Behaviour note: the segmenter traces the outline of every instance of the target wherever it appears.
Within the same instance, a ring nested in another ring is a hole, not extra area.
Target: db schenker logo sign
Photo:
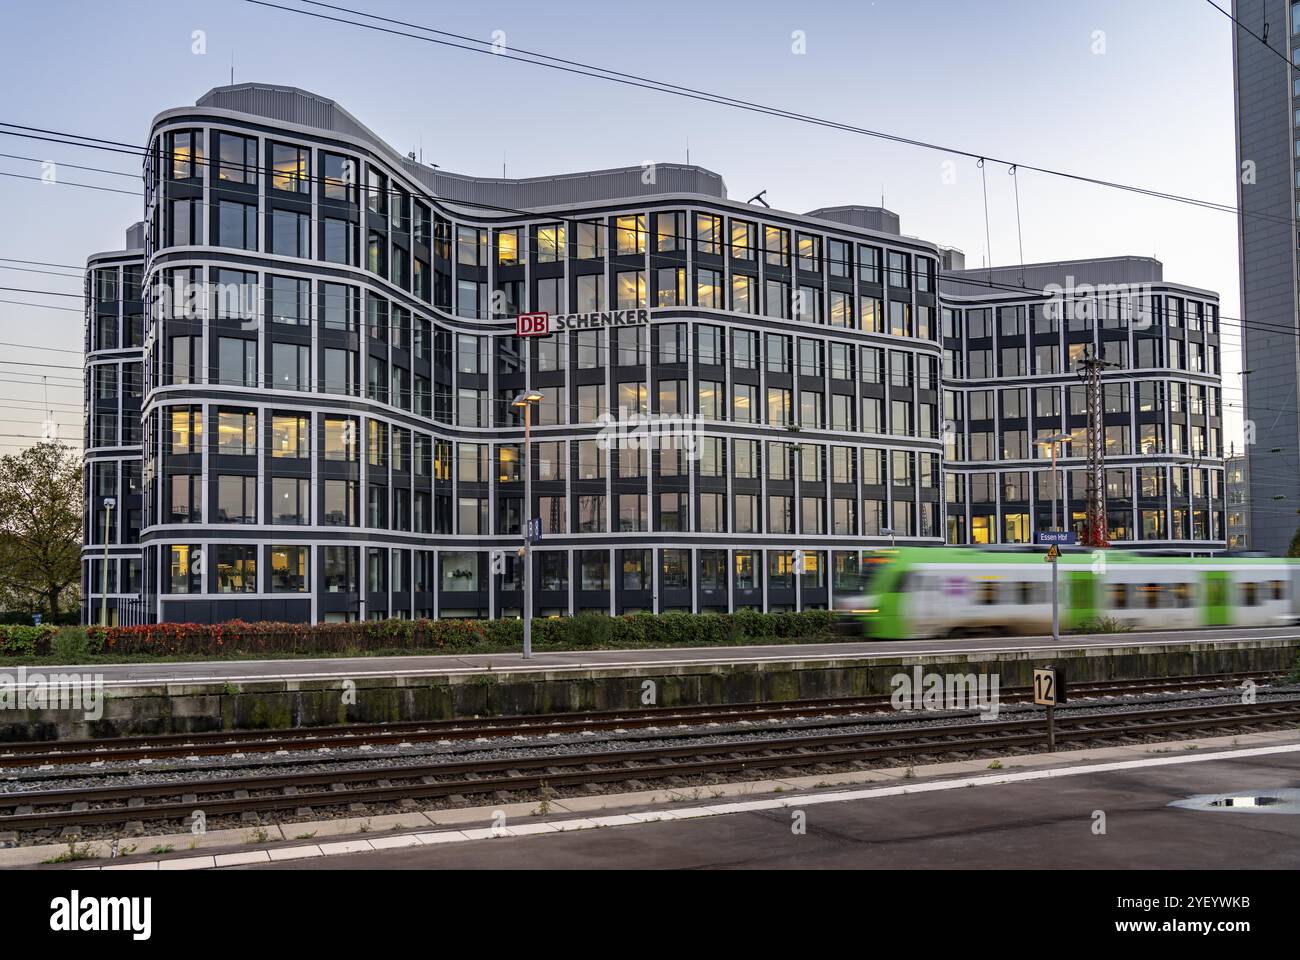
[[[521,337],[530,336],[545,336],[550,334],[550,315],[545,312],[518,314],[516,321],[516,334]]]

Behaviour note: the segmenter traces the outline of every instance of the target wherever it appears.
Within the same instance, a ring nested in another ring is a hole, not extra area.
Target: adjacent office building
[[[1225,462],[1225,476],[1227,539],[1228,550],[1245,550],[1251,548],[1248,503],[1249,494],[1248,471],[1248,461],[1246,455],[1234,455],[1231,451]]]
[[[1297,259],[1300,237],[1300,70],[1290,64],[1300,62],[1300,4],[1286,0],[1235,0],[1231,9],[1243,27],[1233,27],[1234,74],[1238,161],[1241,169],[1238,190],[1243,328],[1242,332],[1249,494],[1242,508],[1249,518],[1251,548],[1277,555],[1284,554],[1300,520],[1300,486],[1295,469],[1300,460],[1300,343],[1297,315],[1300,287]]]
[[[143,442],[141,409],[145,392],[144,363],[146,327],[142,289],[144,262],[144,224],[138,223],[127,229],[124,249],[94,255],[88,259],[85,295],[85,449],[83,461],[86,502],[83,536],[83,600],[86,622],[97,621],[106,593],[112,620],[140,620],[144,614],[141,534],[143,523]]]
[[[93,256],[88,265],[86,617],[97,617],[106,495],[120,506],[109,518],[110,618],[179,621],[516,616],[522,605],[523,566],[516,554],[527,516],[541,519],[533,570],[536,613],[825,608],[860,588],[864,550],[896,544],[1027,543],[1043,515],[1041,434],[1080,429],[1071,364],[1085,343],[1122,364],[1108,375],[1107,450],[1116,458],[1112,535],[1119,545],[1205,550],[1223,546],[1215,296],[1158,280],[1158,263],[1142,261],[1143,288],[1038,295],[1039,268],[1010,291],[1001,271],[948,280],[955,253],[902,234],[895,213],[846,205],[797,214],[731,201],[719,175],[695,166],[664,164],[512,181],[460,176],[400,155],[334,102],[294,88],[249,84],[221,88],[154,119],[145,166],[145,218],[132,249]],[[1075,450],[1066,445],[1062,502],[1074,524],[1081,509]],[[550,336],[518,338],[514,318],[527,310],[551,314]],[[522,403],[531,403],[531,471],[524,470]],[[1042,309],[1099,321],[1044,323]],[[1087,264],[1042,267],[1081,276]],[[1122,326],[1135,312],[1158,322]]]
[[[1090,356],[1106,362],[1102,387],[1108,541],[1115,547],[1203,551],[1224,546],[1221,361],[1217,296],[1209,291],[1164,281],[1161,262],[1149,258],[1125,257],[950,272],[941,284],[944,355],[946,447],[945,472],[948,542],[982,544],[1031,542],[1033,530],[1051,529],[1055,497],[1060,528],[1084,532],[1087,488],[1085,462],[1088,413],[1085,386],[1079,375],[1079,361]],[[1069,436],[1056,451],[1062,459],[1054,482],[1046,438]]]

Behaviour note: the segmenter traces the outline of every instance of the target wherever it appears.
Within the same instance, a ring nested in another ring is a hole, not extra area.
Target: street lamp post
[[[104,534],[104,549],[101,573],[101,625],[108,627],[107,600],[109,549],[110,519],[112,512],[116,505],[116,498],[108,497],[102,501],[105,511]]]
[[[1038,444],[1042,446],[1050,446],[1051,451],[1052,503],[1052,529],[1056,529],[1058,524],[1057,511],[1059,494],[1057,460],[1059,445],[1072,440],[1072,435],[1062,433],[1039,439]]]
[[[1071,440],[1071,434],[1056,434],[1037,441],[1042,446],[1050,446],[1051,450],[1052,528],[1054,532],[1058,526],[1057,512],[1059,493],[1057,463],[1057,455],[1060,444]],[[1054,642],[1060,640],[1059,617],[1058,562],[1052,562],[1052,634]]]
[[[523,526],[524,596],[524,622],[523,659],[531,659],[532,654],[531,639],[531,623],[533,611],[532,592],[531,540],[532,512],[531,489],[531,449],[530,434],[532,405],[540,403],[544,396],[534,391],[521,394],[511,403],[514,407],[523,409],[525,430],[524,435],[524,456],[523,460],[524,478],[525,521]]]

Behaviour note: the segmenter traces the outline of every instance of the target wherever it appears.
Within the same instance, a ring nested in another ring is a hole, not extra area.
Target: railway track
[[[773,722],[788,719],[848,715],[885,709],[891,704],[888,695],[733,704],[643,708],[623,711],[583,711],[532,716],[353,724],[257,731],[221,731],[88,740],[14,742],[0,745],[0,769],[138,760],[293,751],[512,736],[538,736],[652,728],[670,725]],[[1246,680],[1264,683],[1279,676],[1273,672],[1251,672],[1166,679],[1118,680],[1071,686],[1071,699],[1115,697],[1165,692],[1181,692],[1237,686]],[[1000,691],[1001,703],[1031,702],[1033,691],[1026,687]]]
[[[893,723],[866,730],[778,737],[757,734],[731,740],[674,744],[557,755],[462,760],[414,765],[379,765],[357,769],[260,774],[256,776],[108,785],[0,794],[0,830],[17,832],[156,821],[182,821],[201,811],[206,818],[252,814],[259,816],[283,811],[500,794],[535,796],[541,791],[674,778],[675,787],[691,779],[779,770],[833,769],[923,757],[978,754],[990,755],[1045,746],[1046,732],[1041,716],[1028,719],[916,725],[902,729]],[[1300,697],[1285,697],[1252,704],[1224,703],[1057,715],[1057,743],[1092,745],[1182,733],[1292,726],[1300,719]]]

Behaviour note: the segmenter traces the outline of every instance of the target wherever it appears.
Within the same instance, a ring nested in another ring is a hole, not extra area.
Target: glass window
[[[737,220],[731,220],[731,256],[737,260],[754,260],[756,255],[757,235],[757,228],[755,224]]]
[[[797,240],[798,269],[808,272],[821,272],[821,237],[813,235],[798,233]]]
[[[271,477],[271,497],[272,523],[282,525],[304,525],[309,523],[310,481],[304,478]]]
[[[218,131],[215,135],[217,142],[218,180],[231,183],[254,184],[257,166],[257,143],[256,139]]]
[[[877,247],[858,245],[859,278],[862,283],[881,284],[881,249]]]
[[[308,417],[301,415],[276,413],[272,415],[272,458],[304,458],[308,456],[309,426]]]
[[[322,184],[323,194],[326,199],[356,202],[355,186],[358,179],[356,173],[356,161],[346,156],[325,152],[322,157],[323,168],[322,175]]]
[[[526,251],[522,248],[520,227],[496,231],[497,251],[497,263],[502,266],[519,264],[524,262],[523,255]]]
[[[732,311],[737,313],[754,314],[759,313],[759,301],[757,283],[757,278],[738,273],[732,275]]]
[[[252,387],[257,386],[257,367],[256,354],[257,344],[255,340],[226,337],[218,337],[218,382],[223,385],[232,385]]]
[[[357,421],[353,418],[335,418],[327,417],[324,421],[324,459],[336,461],[355,461],[357,457]]]
[[[306,592],[308,588],[308,548],[303,546],[280,546],[274,545],[270,547],[271,565],[271,591],[279,593],[288,592]]]
[[[215,548],[216,558],[217,591],[221,593],[248,592],[257,592],[256,561],[256,547],[244,545],[218,544]]]
[[[297,193],[307,193],[310,179],[310,150],[300,147],[276,143],[272,143],[270,148],[271,156],[271,189]]]
[[[258,235],[256,219],[257,204],[246,204],[223,199],[218,202],[218,245],[256,251]]]
[[[542,263],[553,263],[562,262],[566,257],[567,252],[565,227],[561,224],[538,227],[537,240],[537,262]]]
[[[656,251],[661,253],[672,252],[685,249],[685,214],[680,212],[668,212],[655,214]]]
[[[764,225],[764,245],[765,261],[768,265],[783,266],[789,266],[790,250],[790,230],[770,225]]]
[[[194,179],[202,177],[204,164],[203,135],[201,131],[179,131],[169,134],[168,140],[171,163],[170,178],[175,179]]]
[[[616,291],[617,299],[616,308],[621,310],[625,309],[644,308],[647,304],[646,281],[645,271],[641,270],[621,271],[616,274]],[[669,274],[675,272],[680,275],[680,271],[669,270]]]
[[[581,313],[596,312],[605,309],[603,274],[577,276],[576,281],[576,311]]]
[[[722,309],[724,306],[722,298],[722,271],[701,268],[697,271],[696,304],[701,307],[716,309]]]
[[[310,375],[310,347],[306,345],[273,342],[272,347],[272,367],[273,385],[275,389],[301,391],[311,390]]]
[[[720,255],[722,240],[722,220],[719,216],[707,214],[695,214],[695,228],[696,250],[700,254]]]
[[[622,216],[615,219],[615,253],[620,256],[641,254],[645,253],[646,237],[646,217],[642,214],[631,216]]]
[[[221,410],[218,415],[218,452],[223,454],[252,455],[256,453],[256,411]]]
[[[576,226],[576,255],[578,259],[586,260],[599,258],[604,256],[604,222],[579,222]]]
[[[680,267],[661,268],[656,271],[656,305],[662,307],[682,305],[686,304],[685,287],[685,269]],[[620,287],[620,307],[622,304],[622,291]],[[621,279],[625,274],[619,274]]]

